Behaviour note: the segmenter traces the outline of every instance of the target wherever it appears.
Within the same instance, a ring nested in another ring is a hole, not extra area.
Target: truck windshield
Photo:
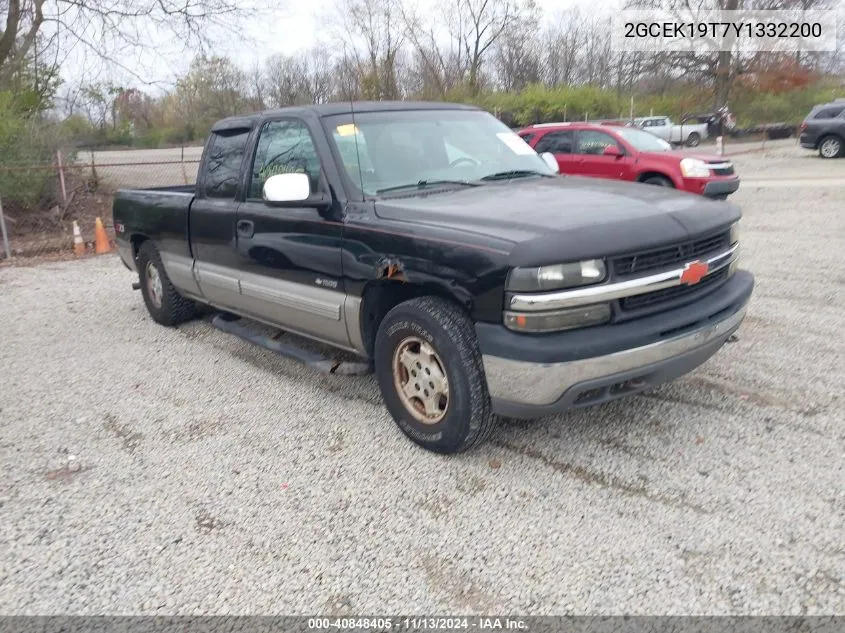
[[[660,152],[669,151],[673,148],[668,142],[650,133],[635,128],[625,127],[621,127],[617,129],[618,134],[638,150],[648,152]]]
[[[510,178],[556,175],[535,151],[510,129],[487,112],[455,110],[357,112],[353,120],[349,114],[327,117],[328,128],[349,177],[367,196],[427,184],[452,185],[497,180],[508,174]]]

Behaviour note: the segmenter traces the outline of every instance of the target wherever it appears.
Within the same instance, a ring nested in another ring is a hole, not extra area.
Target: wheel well
[[[462,304],[446,290],[434,284],[416,284],[392,280],[377,280],[367,284],[362,295],[359,324],[365,349],[368,355],[372,357],[374,353],[374,346],[377,332],[381,322],[389,311],[398,304],[421,296],[438,296],[458,305]]]
[[[672,178],[665,174],[659,172],[652,171],[648,172],[645,172],[639,175],[636,182],[643,182],[649,178],[654,177],[659,177],[664,178],[670,181],[674,187],[674,182]]]
[[[145,236],[140,234],[133,234],[130,239],[130,242],[132,246],[132,253],[133,259],[136,259],[139,251],[142,244],[149,239]]]
[[[836,138],[841,142],[845,142],[845,139],[839,134],[834,132],[830,132],[822,135],[818,138],[817,146],[820,146],[826,139],[831,138]]]

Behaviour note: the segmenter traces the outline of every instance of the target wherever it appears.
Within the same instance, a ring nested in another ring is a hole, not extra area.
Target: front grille
[[[726,231],[721,233],[671,246],[616,258],[613,261],[613,271],[618,276],[626,276],[666,267],[675,264],[684,264],[691,260],[721,249],[726,249],[730,244],[730,232]]]
[[[627,311],[639,310],[656,304],[675,300],[701,293],[725,280],[729,272],[729,268],[725,267],[720,270],[705,277],[698,283],[694,285],[682,285],[624,298],[620,300],[620,306],[622,310]]]
[[[724,176],[733,175],[735,174],[733,165],[722,168],[713,168],[712,171],[714,175]]]

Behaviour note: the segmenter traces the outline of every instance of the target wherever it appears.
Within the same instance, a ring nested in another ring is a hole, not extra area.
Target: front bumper
[[[739,178],[735,178],[731,179],[709,181],[704,187],[702,194],[708,197],[717,197],[726,196],[734,193],[739,189],[740,183]]]
[[[495,413],[514,418],[535,418],[585,406],[598,404],[636,393],[674,379],[691,371],[713,356],[740,325],[745,316],[753,285],[753,275],[739,270],[720,290],[689,306],[637,321],[558,334],[556,339],[567,349],[555,349],[551,338],[534,350],[530,344],[517,349],[507,335],[477,326],[487,382]],[[584,357],[590,349],[598,353]]]

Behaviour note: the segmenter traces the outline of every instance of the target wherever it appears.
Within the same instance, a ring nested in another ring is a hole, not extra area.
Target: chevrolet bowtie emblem
[[[709,267],[707,263],[700,261],[694,261],[686,265],[681,275],[680,280],[682,284],[693,285],[699,283],[703,277],[705,277],[709,271]]]

